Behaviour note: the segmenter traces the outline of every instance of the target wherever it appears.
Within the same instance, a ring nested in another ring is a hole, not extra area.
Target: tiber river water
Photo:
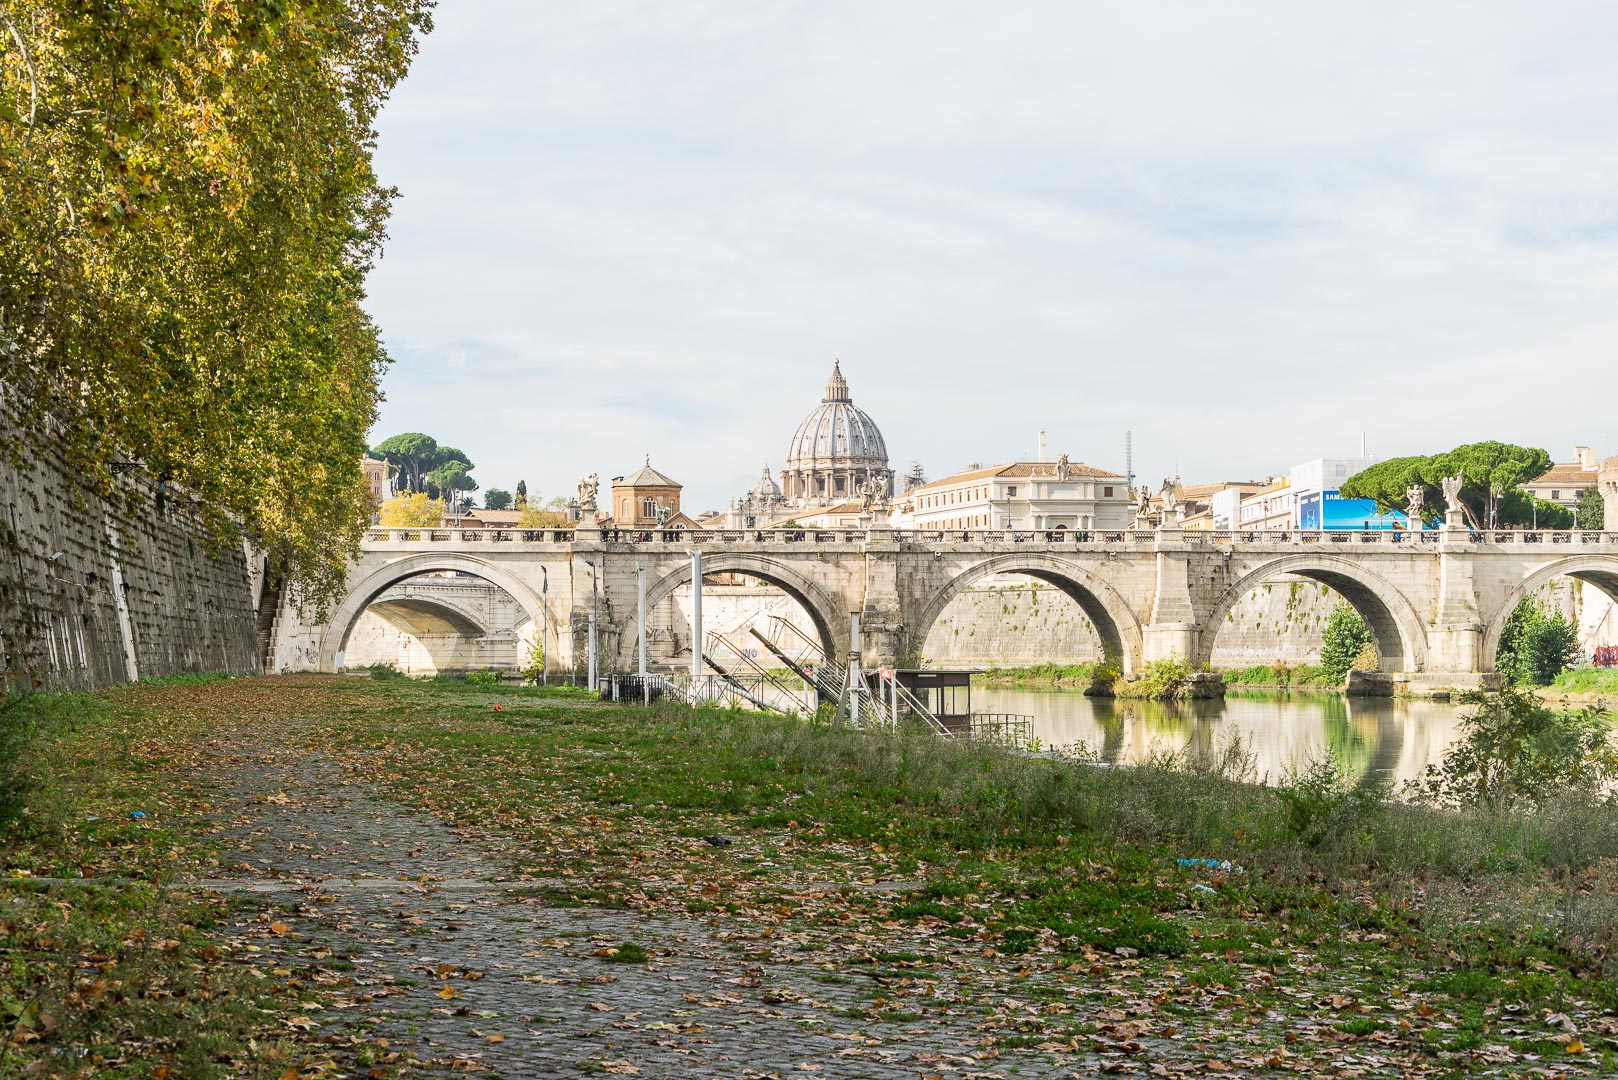
[[[972,687],[972,711],[1031,715],[1032,733],[1046,750],[1082,743],[1106,762],[1127,764],[1142,760],[1156,749],[1219,748],[1236,732],[1255,759],[1260,780],[1275,784],[1330,748],[1356,778],[1391,781],[1396,787],[1421,776],[1428,764],[1437,764],[1458,733],[1458,720],[1466,707],[1420,700],[1345,697],[1327,693],[1230,693],[1225,699],[1166,703],[1089,698],[1077,691],[1036,691]]]

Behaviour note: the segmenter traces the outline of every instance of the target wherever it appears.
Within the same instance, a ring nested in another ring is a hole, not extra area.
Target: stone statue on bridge
[[[872,511],[885,489],[885,481],[872,474],[858,485],[857,492],[860,498],[862,511]]]
[[[1058,481],[1065,481],[1069,479],[1071,475],[1071,469],[1069,456],[1065,453],[1059,456],[1055,466],[1055,474]]]
[[[1458,472],[1455,476],[1442,478],[1441,483],[1442,490],[1446,503],[1446,512],[1451,513],[1459,513],[1465,509],[1460,495],[1464,482],[1464,474]]]
[[[1425,487],[1420,484],[1414,484],[1406,489],[1408,519],[1412,528],[1418,527],[1425,501]]]
[[[597,499],[599,488],[599,478],[598,473],[592,473],[580,479],[578,486],[578,501],[581,520],[585,514],[593,514],[598,510]]]

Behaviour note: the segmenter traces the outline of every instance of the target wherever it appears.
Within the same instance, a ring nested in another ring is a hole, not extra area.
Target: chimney
[[[1039,431],[1038,450],[1038,461],[1042,463],[1047,460],[1047,433],[1043,430]]]

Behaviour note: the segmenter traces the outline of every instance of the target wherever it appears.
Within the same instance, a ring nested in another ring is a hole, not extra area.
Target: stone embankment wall
[[[136,469],[122,474],[119,482],[130,497],[127,506],[103,499],[87,489],[57,461],[46,457],[20,470],[0,460],[0,681],[14,690],[100,688],[132,680],[193,672],[250,673],[258,670],[256,616],[260,571],[239,542],[210,549],[179,497],[170,490],[160,499],[157,483]]]

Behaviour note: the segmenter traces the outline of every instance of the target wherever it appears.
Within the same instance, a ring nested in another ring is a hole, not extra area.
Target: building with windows
[[[1581,493],[1587,488],[1598,486],[1601,463],[1592,448],[1585,446],[1575,446],[1571,462],[1554,464],[1545,474],[1520,486],[1525,492],[1573,511],[1578,508]]]
[[[653,529],[690,529],[698,526],[681,511],[680,496],[684,486],[652,467],[648,456],[642,468],[627,476],[613,477],[611,485],[610,519],[600,522],[606,528]]]
[[[1065,457],[1056,462],[1023,462],[976,468],[918,486],[908,493],[908,523],[917,529],[1121,530],[1129,527],[1134,513],[1125,476],[1081,463],[1069,463]]]

